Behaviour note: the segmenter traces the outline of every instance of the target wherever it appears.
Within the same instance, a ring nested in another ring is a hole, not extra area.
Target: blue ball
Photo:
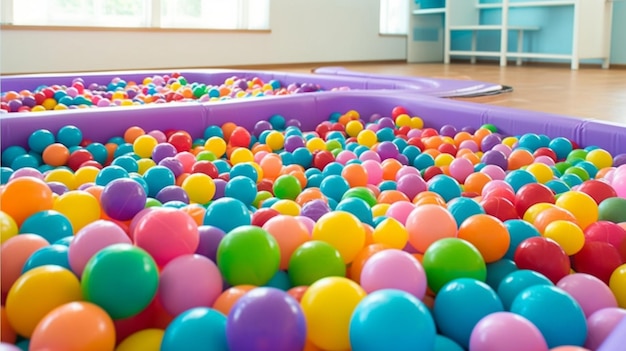
[[[138,164],[134,157],[133,157],[129,155],[126,155],[115,158],[111,163],[111,165],[122,167],[124,169],[128,172],[138,172],[139,168]]]
[[[94,160],[103,165],[106,163],[108,156],[108,152],[106,148],[103,144],[97,142],[93,142],[86,146],[85,149],[90,152],[93,156]]]
[[[412,145],[406,145],[402,151],[401,150],[402,154],[406,156],[410,163],[410,165],[414,165],[414,161],[417,156],[421,154],[421,150],[416,146]]]
[[[19,169],[28,167],[33,168],[38,168],[41,163],[38,159],[38,158],[33,155],[29,154],[24,154],[16,157],[10,165],[10,168],[14,170],[18,170]]]
[[[395,138],[394,130],[391,128],[380,128],[376,133],[377,138],[379,142],[386,141],[393,141]]]
[[[572,187],[579,185],[581,185],[583,182],[582,178],[575,174],[571,173],[567,174],[565,174],[559,178],[571,188]]]
[[[538,230],[530,223],[521,219],[510,219],[512,220],[507,220],[503,223],[507,229],[509,233],[510,238],[510,242],[509,247],[503,258],[510,260],[514,260],[515,251],[521,242],[529,238],[541,236]]]
[[[570,186],[562,180],[551,180],[544,184],[548,187],[557,194],[557,195],[565,192],[570,191]]]
[[[349,331],[350,343],[353,350],[364,351],[392,350],[396,351],[405,350],[433,350],[435,346],[436,327],[433,318],[424,303],[409,293],[400,290],[390,289],[385,289],[373,292],[360,301],[353,313],[350,320]]]
[[[495,291],[487,284],[477,280],[469,278],[462,278],[453,280],[442,287],[438,293],[434,303],[433,312],[434,318],[441,334],[448,337],[463,346],[468,349],[471,332],[480,319],[492,313],[504,311],[503,305]]]
[[[96,185],[104,186],[116,179],[129,177],[129,172],[125,169],[119,166],[115,165],[111,165],[103,168],[97,175],[95,181]]]
[[[529,151],[533,152],[540,148],[543,144],[540,136],[536,134],[532,133],[528,133],[521,136],[518,141],[518,147],[524,148],[529,150]]]
[[[435,176],[428,181],[428,190],[436,193],[442,196],[443,199],[447,202],[453,199],[461,196],[462,190],[460,184],[453,178],[449,176],[440,174]]]
[[[0,184],[6,184],[10,178],[14,171],[11,168],[2,166],[4,167],[0,167]]]
[[[114,158],[117,158],[121,156],[129,154],[134,153],[134,149],[133,144],[127,143],[123,143],[118,145],[118,146],[114,152]]]
[[[556,155],[558,160],[566,159],[569,154],[573,149],[573,145],[568,139],[561,137],[553,138],[549,143],[548,147],[554,151]]]
[[[278,270],[272,278],[263,286],[267,287],[271,287],[286,291],[292,288],[290,280],[288,275],[286,271],[280,270]]]
[[[414,158],[412,163],[414,167],[421,171],[425,170],[429,167],[436,165],[435,164],[434,158],[429,154],[421,153]]]
[[[435,344],[434,351],[465,351],[459,344],[452,340],[451,339],[439,334],[437,334],[435,338]]]
[[[573,297],[563,290],[554,286],[548,285],[535,285],[524,290],[515,297],[511,306],[511,312],[518,314],[524,317],[534,324],[541,332],[547,343],[549,348],[553,348],[564,345],[583,346],[587,337],[588,330],[585,315],[581,307]]]
[[[288,152],[282,151],[284,152],[280,152],[279,155],[280,156],[283,163],[283,165],[289,165],[294,164],[294,161],[293,154]]]
[[[216,227],[227,233],[237,227],[251,224],[251,214],[245,203],[237,199],[233,198],[224,197],[211,202],[207,207],[204,218],[203,224]],[[267,202],[272,199],[266,199],[263,204]]]
[[[196,350],[219,351],[229,351],[226,335],[226,325],[227,319],[225,315],[218,311],[207,307],[197,307],[187,310],[179,315],[169,324],[165,330],[161,344],[161,350]]]
[[[333,175],[341,175],[342,172],[344,167],[341,163],[334,161],[327,164],[322,171],[323,176],[326,177]]]
[[[510,273],[501,280],[496,290],[506,310],[510,310],[512,304],[515,298],[524,290],[529,287],[537,285],[546,285],[553,286],[554,284],[546,277],[542,274],[531,270],[522,269]]]
[[[397,190],[397,184],[395,181],[389,180],[383,180],[378,186],[381,192],[387,190]]]
[[[23,147],[13,145],[15,146],[10,146],[8,147],[2,152],[1,157],[1,161],[2,165],[6,166],[10,166],[16,157],[26,154],[27,152]]]
[[[501,281],[509,274],[517,270],[517,266],[513,260],[503,258],[499,260],[486,265],[487,272],[486,283],[495,291],[497,290]]]
[[[69,247],[74,238],[73,234],[72,236],[67,236],[58,240],[57,241],[52,244],[54,245],[61,245]]]
[[[130,173],[129,172],[129,177],[133,180],[139,183],[143,188],[146,194],[148,193],[149,189],[148,185],[143,176],[138,173],[134,172]]]
[[[365,152],[370,150],[369,148],[363,145],[357,145],[353,151],[357,156],[359,156]]]
[[[286,119],[282,116],[277,114],[270,117],[269,120],[270,123],[275,130],[284,130],[286,125]]]
[[[525,170],[517,169],[519,170],[514,170],[505,175],[504,181],[508,183],[513,189],[516,193],[521,187],[527,184],[533,183],[537,183],[536,177],[531,173]]]
[[[404,139],[400,138],[396,138],[391,142],[393,142],[401,153],[403,153],[404,149],[408,146],[408,142]],[[414,158],[410,158],[409,156],[409,160],[411,160]],[[413,147],[415,147],[414,145]]]
[[[216,167],[218,171],[218,174],[229,173],[231,168],[227,161],[225,160],[219,159],[211,162],[213,162],[213,163]]]
[[[47,265],[58,265],[71,271],[68,257],[69,247],[64,245],[56,244],[46,246],[39,249],[32,253],[25,263],[22,269],[22,274],[36,267]]]
[[[476,201],[472,199],[464,197],[458,197],[453,199],[449,202],[447,206],[448,210],[452,215],[457,223],[457,227],[460,227],[463,222],[468,218],[474,215],[479,214],[485,214],[485,211],[480,204]]]
[[[73,235],[74,233],[70,220],[63,214],[54,210],[44,210],[30,215],[22,224],[20,228],[20,233],[29,234],[36,234],[46,239],[49,243],[53,243],[65,237]]]
[[[306,168],[310,167],[311,163],[312,163],[313,157],[312,153],[305,147],[298,147],[297,149],[293,151],[292,155],[294,163]]]
[[[148,185],[149,190],[147,195],[150,197],[156,197],[160,190],[167,186],[174,185],[176,181],[174,173],[167,167],[157,165],[150,168],[142,175],[144,179]]]
[[[338,175],[331,175],[326,177],[322,181],[320,185],[320,190],[326,197],[334,199],[336,201],[340,201],[345,192],[350,188],[349,184],[346,179]]]
[[[59,143],[61,143],[67,147],[78,146],[82,142],[83,138],[83,134],[81,130],[75,126],[71,125],[66,125],[60,129],[57,133],[56,138]]]
[[[274,197],[270,198],[269,198],[263,201],[261,207],[264,208],[269,208],[278,201],[281,199]]]
[[[107,143],[112,143],[117,145],[121,145],[121,144],[125,143],[125,142],[124,138],[120,136],[115,136],[117,137],[113,137],[108,140]]]
[[[247,205],[251,205],[256,197],[257,193],[257,189],[256,184],[253,180],[245,176],[237,176],[230,179],[226,185],[225,190],[225,196],[237,199]]]
[[[366,201],[360,198],[356,197],[349,197],[341,200],[338,204],[335,210],[348,212],[356,216],[361,222],[366,224],[373,225],[373,216],[370,207]]]
[[[203,139],[208,139],[215,136],[216,137],[223,138],[224,136],[223,131],[220,127],[216,125],[211,125],[213,126],[208,126],[205,130],[203,134]]]
[[[319,188],[324,178],[324,177],[321,173],[319,174],[312,174],[311,176],[307,177],[307,183],[306,188],[310,188],[315,187]]]
[[[238,176],[243,176],[248,178],[255,182],[259,181],[259,175],[257,169],[249,163],[240,163],[233,166],[229,171],[230,179],[234,178]]]

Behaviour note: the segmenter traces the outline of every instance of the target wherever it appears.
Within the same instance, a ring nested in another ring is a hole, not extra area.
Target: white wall
[[[387,60],[406,60],[406,37],[382,36],[378,34],[379,0],[271,0],[271,33],[168,32],[133,31],[53,30],[26,30],[4,29],[0,34],[0,73],[5,74],[138,69],[178,68],[300,63],[310,63]]]

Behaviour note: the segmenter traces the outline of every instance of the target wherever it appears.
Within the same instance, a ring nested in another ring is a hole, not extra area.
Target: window
[[[12,5],[3,7],[4,17],[2,22],[17,25],[80,26],[113,27],[191,28],[208,29],[269,29],[269,6],[270,0],[15,0],[6,2]]]
[[[409,1],[415,1],[413,0],[380,0],[380,25],[379,32],[382,34],[389,34],[404,35],[408,33],[409,7]]]

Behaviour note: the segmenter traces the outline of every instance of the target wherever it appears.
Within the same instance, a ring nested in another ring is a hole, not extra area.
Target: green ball
[[[422,263],[427,276],[428,285],[431,290],[436,293],[446,284],[454,279],[463,278],[472,278],[486,283],[487,271],[485,262],[481,254],[474,245],[462,239],[456,238],[445,238],[436,241],[428,247],[424,254]]]
[[[128,244],[114,244],[101,250],[90,259],[85,267],[81,280],[81,287],[85,300],[93,303],[101,307],[114,319],[122,319],[131,317],[141,312],[151,303],[157,292],[159,281],[159,272],[155,261],[144,249]]]
[[[626,198],[616,197],[611,197],[602,201],[599,205],[599,216],[598,220],[603,221],[609,221],[615,223],[619,223],[626,222]]]
[[[154,207],[158,207],[162,206],[162,203],[158,200],[154,198],[148,197],[146,200],[145,208]]]
[[[369,189],[365,187],[355,187],[351,188],[344,193],[341,200],[345,200],[345,199],[354,197],[359,198],[363,200],[371,207],[375,206],[377,204],[377,200],[375,194]]]
[[[274,196],[268,191],[263,190],[258,192],[252,204],[255,208],[259,208],[262,202]]]
[[[321,241],[313,240],[305,243],[298,247],[293,253],[289,261],[288,269],[288,273],[292,286],[308,286],[320,279],[333,276],[346,277],[346,266],[338,250],[328,243]]]
[[[564,161],[565,162],[560,162],[556,163],[554,167],[562,174],[564,174],[565,171],[571,167],[572,167],[572,164],[568,162]]]
[[[217,264],[225,280],[232,286],[246,284],[258,286],[262,286],[269,282],[278,270],[280,262],[280,252],[278,244],[274,237],[270,235],[267,231],[259,227],[250,225],[244,225],[236,228],[227,233],[219,244],[217,252]]]
[[[492,133],[496,133],[498,132],[498,128],[495,125],[491,124],[484,124],[480,127],[482,128],[490,130]]]
[[[282,199],[286,199],[295,200],[302,190],[299,180],[295,176],[291,175],[282,175],[276,179],[273,185],[274,194],[277,198]]]
[[[215,161],[217,158],[213,152],[206,150],[199,152],[196,157],[196,160],[199,161]]]
[[[569,168],[563,173],[566,174],[574,174],[581,178],[582,182],[590,179],[590,175],[589,174],[586,170],[582,168],[577,166],[574,166]]]

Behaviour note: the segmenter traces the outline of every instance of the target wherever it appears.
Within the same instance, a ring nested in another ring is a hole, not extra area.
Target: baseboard
[[[523,62],[520,67],[542,67],[565,68],[570,68],[572,64],[565,62],[551,62],[531,61]],[[476,64],[491,65],[498,65],[500,61],[485,59],[477,59]],[[599,64],[584,63],[580,63],[579,66],[581,68],[602,68]],[[626,64],[610,64],[609,69],[626,69]],[[470,64],[469,60],[465,59],[452,59],[450,63],[454,63],[461,64],[459,63]],[[507,65],[512,67],[516,67],[515,60],[510,60],[512,61],[508,61]]]

